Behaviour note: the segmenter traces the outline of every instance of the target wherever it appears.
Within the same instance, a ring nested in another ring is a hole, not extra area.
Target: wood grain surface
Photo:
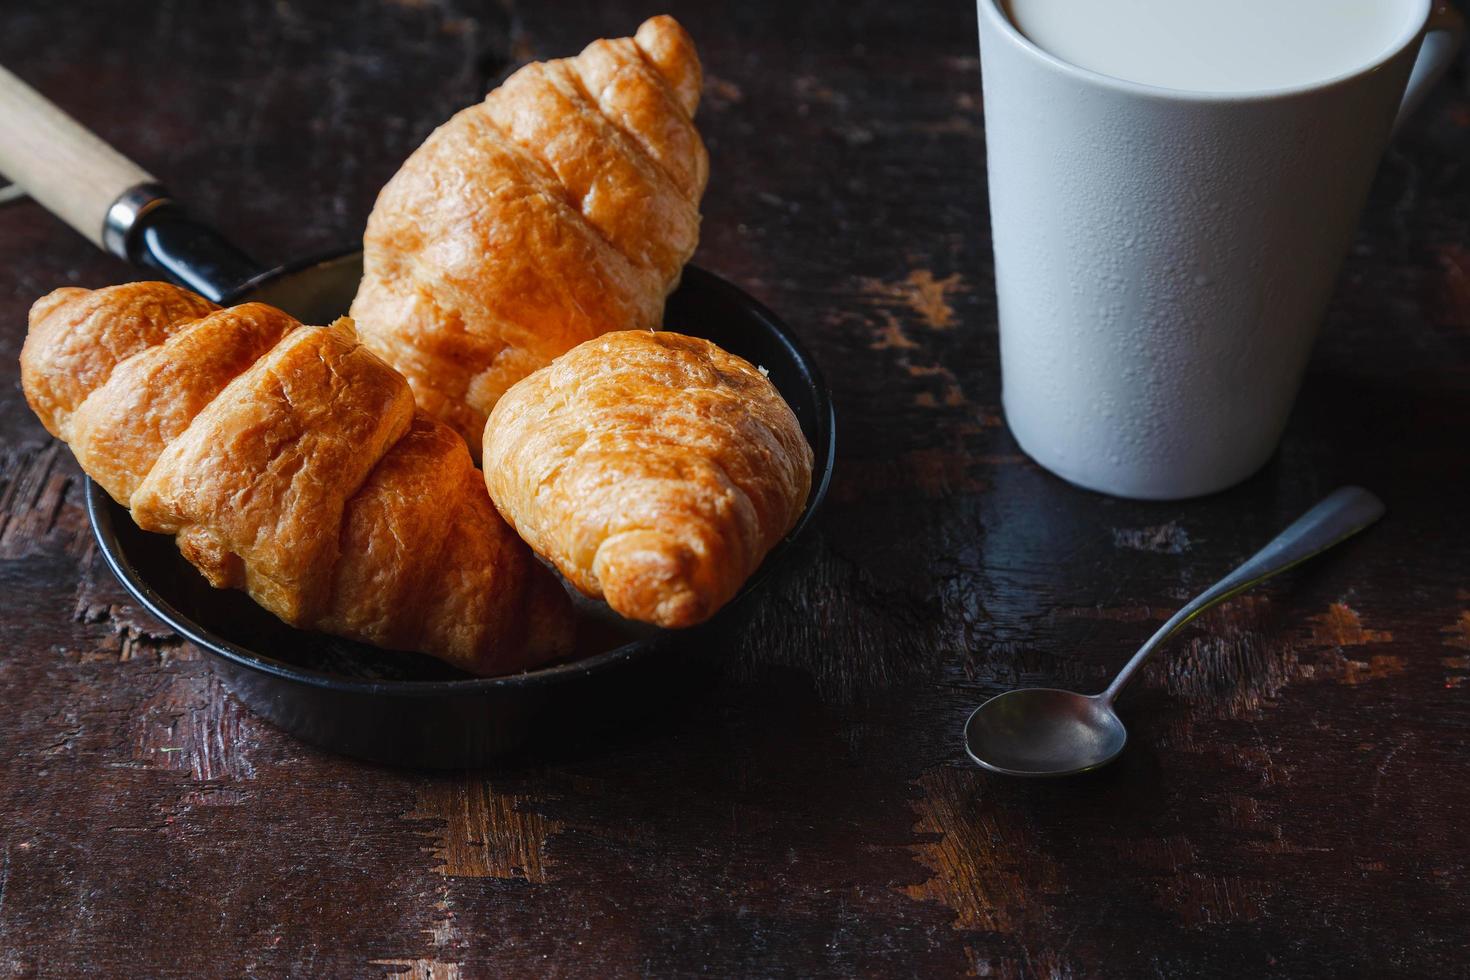
[[[720,682],[606,742],[489,771],[438,775],[368,767],[300,744],[252,718],[223,690],[200,655],[132,604],[100,562],[82,512],[78,469],[26,410],[15,373],[29,303],[53,287],[139,278],[28,201],[0,213],[0,976],[817,976],[1465,976],[1470,969],[1470,780],[1470,96],[1462,64],[1388,152],[1282,449],[1261,474],[1228,493],[1181,504],[1125,503],[1073,489],[1022,457],[1001,419],[973,3],[753,2],[667,4],[697,39],[709,73],[700,118],[713,159],[699,262],[736,281],[784,315],[816,353],[837,395],[840,461],[831,498],[807,553],[725,643]],[[376,191],[428,131],[527,59],[570,54],[593,36],[628,34],[653,8],[625,2],[506,5],[453,0],[342,3],[26,0],[0,10],[0,61],[165,181],[254,255],[285,260],[358,237]],[[959,727],[978,700],[1021,683],[1099,687],[1158,621],[1333,487],[1352,480],[1378,491],[1391,514],[1367,535],[1191,626],[1124,699],[1134,741],[1119,764],[1088,778],[1037,784],[989,777],[963,761]]]

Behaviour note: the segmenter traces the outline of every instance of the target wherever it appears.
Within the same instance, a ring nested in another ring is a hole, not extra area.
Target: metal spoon
[[[1178,630],[1210,608],[1334,546],[1380,519],[1386,509],[1380,500],[1365,489],[1350,486],[1335,490],[1239,567],[1180,609],[1142,646],[1103,693],[1089,696],[1056,689],[1033,688],[1013,690],[987,700],[971,714],[965,727],[965,748],[971,759],[984,768],[1001,774],[1025,776],[1058,776],[1074,774],[1102,767],[1120,755],[1128,733],[1112,707],[1119,695],[1153,653]]]

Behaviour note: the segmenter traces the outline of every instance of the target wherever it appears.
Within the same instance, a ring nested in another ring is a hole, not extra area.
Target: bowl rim
[[[663,630],[594,655],[507,675],[433,680],[364,680],[306,668],[250,650],[218,635],[179,611],[149,585],[125,554],[113,522],[119,506],[96,482],[86,477],[85,508],[104,562],[130,595],[167,626],[197,646],[240,667],[302,685],[353,694],[428,697],[546,686],[599,672],[613,665],[637,660],[685,631]],[[737,593],[714,617],[693,629],[703,629],[717,623],[765,582],[813,521],[828,493],[835,463],[836,419],[830,391],[813,358],[782,320],[759,301],[723,277],[691,264],[685,267],[683,283],[692,279],[753,316],[781,345],[798,369],[815,405],[814,478],[805,508],[787,535],[775,545]],[[254,279],[225,299],[227,303],[282,276],[359,253],[354,249],[297,261]]]

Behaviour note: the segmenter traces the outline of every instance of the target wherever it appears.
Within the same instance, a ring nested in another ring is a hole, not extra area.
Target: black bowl
[[[232,691],[255,713],[305,740],[342,753],[391,764],[436,767],[477,766],[530,746],[565,744],[568,736],[641,714],[678,691],[714,635],[728,630],[771,571],[791,556],[793,543],[808,527],[828,488],[834,459],[834,415],[827,388],[809,355],[774,314],[731,283],[691,266],[665,309],[668,329],[704,337],[762,367],[794,411],[815,453],[814,481],[807,506],[791,533],[772,552],[736,598],[707,623],[688,631],[663,631],[588,616],[580,659],[514,675],[477,679],[426,656],[392,652],[284,625],[238,591],[212,589],[180,555],[171,538],[143,532],[100,487],[88,480],[85,502],[104,558],[123,585],[145,608],[207,653]],[[359,253],[280,270],[251,283],[229,299],[270,301],[308,322],[327,322],[346,307],[361,273]]]

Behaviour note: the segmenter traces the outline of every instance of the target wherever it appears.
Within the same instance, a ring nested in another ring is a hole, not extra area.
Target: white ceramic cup
[[[1218,492],[1262,467],[1281,436],[1334,282],[1374,173],[1398,118],[1416,105],[1451,60],[1464,26],[1456,13],[1415,0],[1423,11],[1380,59],[1343,76],[1287,89],[1241,94],[1178,91],[1120,80],[1068,64],[1041,50],[1012,26],[998,0],[979,0],[981,60],[1005,414],[1019,445],[1047,469],[1083,487],[1131,498],[1176,499]]]

